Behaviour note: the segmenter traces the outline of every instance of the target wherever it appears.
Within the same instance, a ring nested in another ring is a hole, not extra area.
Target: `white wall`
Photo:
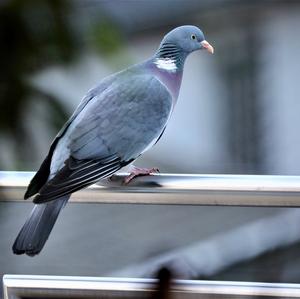
[[[274,174],[300,174],[300,70],[300,40],[299,36],[300,20],[300,9],[292,6],[291,9],[271,10],[264,16],[261,28],[261,36],[263,47],[260,52],[261,76],[259,79],[262,98],[262,132],[264,140],[264,153],[267,172]]]

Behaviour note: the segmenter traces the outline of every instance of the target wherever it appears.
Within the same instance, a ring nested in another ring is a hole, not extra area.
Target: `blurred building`
[[[202,28],[208,41],[215,47],[215,55],[202,52],[195,53],[187,60],[178,105],[163,137],[157,145],[136,163],[148,167],[159,166],[162,172],[215,173],[300,174],[300,138],[298,132],[300,125],[299,113],[300,109],[300,62],[298,58],[300,43],[297,31],[300,25],[300,1],[241,1],[175,0],[170,1],[75,1],[75,10],[65,16],[83,37],[81,42],[87,44],[95,38],[90,29],[100,24],[113,27],[112,34],[121,46],[111,52],[109,46],[101,55],[93,48],[85,47],[77,60],[68,66],[54,65],[36,73],[28,79],[34,86],[60,99],[60,103],[71,113],[87,90],[107,75],[127,66],[146,59],[154,53],[163,35],[172,28],[184,24],[193,24]],[[33,260],[21,259],[11,255],[8,247],[28,211],[24,206],[2,208],[4,225],[0,225],[6,232],[2,245],[2,263],[17,273],[26,272],[44,274],[64,274],[103,275],[133,272],[144,268],[144,260],[172,252],[192,244],[197,251],[208,239],[214,251],[210,258],[216,260],[214,271],[208,273],[194,272],[200,276],[216,278],[237,277],[240,272],[234,268],[234,264],[253,259],[258,255],[276,248],[293,244],[299,245],[300,236],[293,230],[291,235],[287,222],[294,230],[298,223],[299,215],[286,210],[272,209],[245,209],[177,207],[99,207],[99,212],[90,206],[84,208],[74,205],[67,208],[60,219],[45,249],[46,253]],[[48,114],[47,107],[35,103],[25,108],[28,112],[24,121],[36,144],[36,155],[27,155],[30,159],[26,164],[32,170],[36,169],[45,155],[49,145],[56,132],[45,124]],[[5,169],[12,169],[16,158],[10,151],[10,137],[1,136],[0,155]],[[231,236],[232,243],[227,245],[229,262],[225,266],[220,262],[224,256],[217,236]],[[269,231],[265,231],[260,239],[244,238],[244,233],[260,232],[266,218]],[[284,277],[298,282],[296,272],[278,278],[284,281]],[[255,249],[251,254],[235,244]],[[86,237],[93,232],[95,237],[89,244]],[[98,224],[82,224],[81,218]],[[98,243],[100,252],[93,253]],[[153,249],[159,243],[159,253]],[[237,230],[241,225],[245,230]],[[63,263],[63,255],[67,256]]]

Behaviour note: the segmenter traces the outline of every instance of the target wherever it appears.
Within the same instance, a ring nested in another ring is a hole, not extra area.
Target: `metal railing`
[[[124,178],[125,174],[121,174],[114,176],[111,180],[107,180],[75,193],[71,197],[71,202],[95,203],[122,203],[147,204],[201,205],[265,206],[300,207],[300,176],[280,176],[258,175],[198,175],[176,174],[158,174],[145,177],[139,177],[135,179],[126,186],[122,183]],[[0,172],[0,201],[18,201],[23,200],[23,195],[30,180],[34,174],[33,172]]]
[[[70,202],[87,203],[117,203],[195,205],[267,206],[300,207],[300,176],[219,175],[203,175],[159,174],[151,176],[137,178],[125,187],[122,183],[125,174],[119,174],[110,179],[75,193],[71,198]],[[3,279],[4,298],[79,298],[148,298],[153,292],[157,281],[152,279],[73,277],[14,275],[5,275]],[[257,296],[257,297],[300,298],[300,284],[230,282],[175,280],[172,285],[171,292],[175,298],[189,299],[196,298],[207,299],[219,297],[224,298],[234,297],[241,298]],[[0,172],[0,201],[7,201],[21,202],[26,188],[34,172]]]
[[[153,279],[106,278],[86,277],[35,276],[5,275],[3,279],[4,287],[4,299],[33,298],[112,298],[110,299],[119,298],[151,298],[156,286],[157,280]],[[204,281],[174,280],[170,290],[171,296],[167,298],[195,299],[224,298],[230,298],[233,296],[236,298],[270,297],[285,298],[300,298],[300,284],[295,284],[277,283],[279,284],[267,283],[230,282]]]

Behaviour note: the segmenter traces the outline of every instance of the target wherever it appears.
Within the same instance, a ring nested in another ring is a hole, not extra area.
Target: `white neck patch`
[[[174,72],[177,70],[177,67],[174,59],[168,58],[156,58],[154,62],[155,65],[160,69],[162,69],[167,71]]]

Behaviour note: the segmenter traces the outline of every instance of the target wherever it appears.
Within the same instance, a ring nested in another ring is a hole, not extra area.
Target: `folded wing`
[[[71,157],[65,162],[65,166],[50,180],[40,189],[38,194],[34,197],[33,203],[43,203],[51,201],[63,196],[74,192],[96,182],[101,179],[111,176],[115,172],[129,163],[130,161],[125,162],[113,155],[104,159],[96,160],[78,160],[72,157]]]

